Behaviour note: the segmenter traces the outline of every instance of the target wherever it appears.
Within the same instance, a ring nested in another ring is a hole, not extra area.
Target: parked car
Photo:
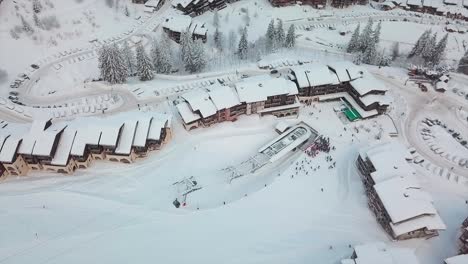
[[[278,72],[278,70],[274,69],[270,71],[270,74],[277,74]]]
[[[36,64],[31,64],[31,66],[32,68],[37,70],[38,68],[39,70],[39,66]]]

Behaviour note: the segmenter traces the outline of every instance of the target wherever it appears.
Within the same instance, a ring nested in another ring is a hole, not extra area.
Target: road
[[[453,97],[430,90],[426,93],[424,93],[414,86],[404,86],[400,81],[387,77],[380,73],[374,71],[373,74],[390,86],[399,89],[398,91],[405,100],[409,106],[403,116],[395,117],[395,122],[401,134],[408,144],[416,149],[418,153],[433,164],[446,169],[454,168],[451,172],[464,177],[468,178],[468,169],[464,169],[445,159],[431,151],[419,134],[418,125],[425,117],[438,118],[444,122],[450,127],[461,132],[465,129],[454,117],[456,108],[461,106],[463,102],[457,100]],[[468,81],[467,77],[459,77],[464,79]]]

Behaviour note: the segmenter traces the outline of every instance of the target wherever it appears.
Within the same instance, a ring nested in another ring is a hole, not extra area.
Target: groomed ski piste
[[[238,1],[221,10],[221,25],[226,34],[244,20],[238,10],[248,7],[252,13],[249,39],[264,33],[271,18],[282,18],[286,21],[302,14],[297,21],[297,49],[270,54],[259,62],[213,61],[202,74],[155,75],[155,79],[143,83],[133,77],[125,84],[111,86],[103,82],[89,82],[100,75],[97,66],[97,48],[89,39],[120,41],[136,36],[148,47],[149,38],[163,34],[160,24],[173,10],[168,2],[153,14],[143,13],[143,6],[129,3],[131,18],[107,8],[103,1],[52,1],[63,28],[40,39],[21,38],[22,51],[10,37],[8,23],[17,19],[11,12],[13,5],[10,1],[0,2],[0,47],[0,67],[8,71],[8,82],[1,83],[0,114],[1,124],[28,126],[34,121],[51,118],[58,122],[71,122],[80,116],[80,125],[89,116],[112,118],[125,111],[126,116],[156,113],[172,115],[171,138],[161,148],[130,164],[106,161],[98,161],[69,175],[38,171],[31,172],[26,176],[1,177],[0,185],[0,263],[176,263],[315,263],[338,264],[347,259],[362,245],[362,252],[385,248],[382,242],[403,252],[414,252],[420,264],[439,264],[449,257],[457,255],[461,224],[468,215],[468,169],[462,161],[468,159],[468,149],[459,143],[468,137],[468,101],[452,88],[464,89],[468,83],[467,75],[452,73],[448,91],[440,93],[431,89],[424,93],[409,79],[405,68],[360,65],[388,88],[387,95],[391,102],[386,114],[350,122],[341,111],[343,101],[315,102],[300,105],[298,116],[279,118],[269,115],[242,115],[232,122],[224,122],[187,131],[174,103],[186,92],[203,89],[216,81],[231,85],[247,77],[269,74],[272,67],[285,75],[290,67],[303,62],[327,63],[352,59],[336,47],[348,42],[349,34],[343,37],[324,26],[309,30],[310,24],[338,24],[334,17],[313,21],[306,19],[312,14],[331,13],[349,22],[340,26],[352,31],[358,21],[363,26],[369,15],[385,18],[382,30],[383,46],[398,41],[404,42],[400,49],[408,51],[423,31],[430,28],[443,34],[445,21],[428,16],[403,23],[400,18],[408,17],[404,11],[393,10],[394,16],[364,5],[344,9],[318,10],[304,6],[272,8],[268,1]],[[421,188],[432,197],[433,204],[446,227],[438,236],[396,241],[383,229],[370,209],[362,179],[356,163],[360,150],[385,142],[401,143],[412,155],[411,167]],[[8,85],[33,62],[41,61],[41,69],[29,74],[31,78],[18,88],[23,105],[14,104],[7,100]],[[451,32],[446,56],[449,61],[462,56],[466,35]],[[78,33],[72,21],[95,15],[97,27],[88,21]],[[60,31],[68,32],[55,47],[48,47],[47,40]],[[314,151],[319,138],[329,139],[330,151]],[[214,13],[208,12],[193,19],[199,22],[211,22]],[[54,55],[80,48],[69,54]],[[230,14],[229,21],[224,20],[224,14]],[[451,136],[457,131],[461,139]]]

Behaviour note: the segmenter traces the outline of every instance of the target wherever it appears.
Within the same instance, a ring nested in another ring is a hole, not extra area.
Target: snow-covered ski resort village
[[[125,263],[226,263],[415,264],[468,264],[468,0],[51,0],[0,0],[0,264]]]

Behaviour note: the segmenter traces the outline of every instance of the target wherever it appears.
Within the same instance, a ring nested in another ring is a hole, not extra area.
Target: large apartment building
[[[423,237],[428,238],[438,235],[438,231],[447,229],[434,206],[432,198],[429,193],[425,192],[415,177],[415,170],[406,162],[411,159],[411,155],[403,146],[396,142],[387,142],[362,149],[356,162],[367,194],[369,207],[376,217],[377,221],[382,227],[393,239],[400,240]]]

